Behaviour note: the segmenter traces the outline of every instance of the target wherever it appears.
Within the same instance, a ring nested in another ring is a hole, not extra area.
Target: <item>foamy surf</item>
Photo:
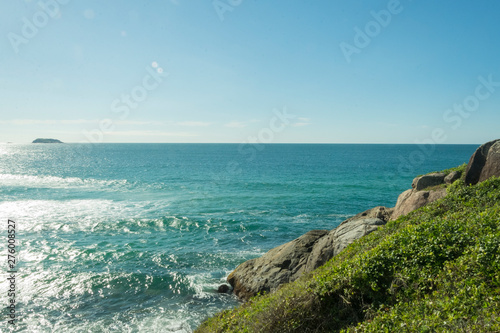
[[[81,187],[92,188],[99,188],[103,189],[111,187],[116,187],[121,188],[129,183],[124,179],[114,180],[101,180],[89,178],[87,179],[83,178],[71,177],[43,176],[39,176],[16,174],[0,174],[0,186],[20,187],[39,188],[76,188]]]

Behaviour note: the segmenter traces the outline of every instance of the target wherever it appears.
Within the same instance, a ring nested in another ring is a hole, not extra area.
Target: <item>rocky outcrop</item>
[[[237,267],[228,277],[228,281],[233,288],[233,292],[244,301],[260,292],[269,292],[274,290],[284,283],[292,282],[304,274],[311,271],[320,266],[337,254],[354,241],[372,232],[389,220],[392,210],[385,207],[376,207],[357,215],[343,222],[336,228],[330,231],[326,230],[313,230],[294,240],[271,250],[261,257],[247,261]]]
[[[446,185],[454,182],[462,176],[461,171],[453,171],[448,174],[442,173],[433,173],[414,178],[412,188],[400,194],[395,208],[388,208],[379,206],[358,214],[346,220],[333,230],[313,230],[294,240],[271,250],[261,257],[247,261],[238,266],[228,277],[228,281],[233,288],[233,292],[242,299],[247,299],[261,292],[269,292],[275,290],[282,284],[294,281],[304,274],[313,270],[327,262],[354,241],[376,230],[390,220],[394,220],[415,210],[446,196]],[[470,160],[466,170],[465,180],[467,184],[474,184],[494,176],[500,176],[500,139],[485,144],[478,148]],[[226,292],[230,289],[226,286],[222,292]]]
[[[233,288],[233,293],[240,298],[245,300],[255,295],[260,292],[269,292],[275,290],[279,285],[293,281],[303,274],[307,260],[316,242],[328,233],[328,230],[313,230],[292,241],[277,247],[271,250],[261,257],[247,261],[238,266],[228,277],[228,281]]]
[[[480,146],[471,157],[466,169],[465,179],[465,183],[469,185],[473,185],[488,179],[494,176],[500,176],[500,139],[491,141]]]
[[[449,182],[453,182],[461,174],[455,174],[449,177],[443,173],[434,173],[415,178],[412,184],[413,188],[402,193],[399,197],[395,208],[388,208],[379,206],[358,214],[344,221],[336,228],[330,231],[324,230],[313,230],[294,240],[271,250],[261,257],[247,261],[238,266],[228,277],[228,281],[233,288],[233,292],[240,298],[245,300],[259,293],[272,292],[282,284],[294,281],[304,274],[311,271],[324,264],[356,240],[376,230],[388,222],[439,199],[446,195],[446,187],[429,190],[421,190],[427,188],[441,185],[445,183],[445,178]]]
[[[415,178],[412,183],[412,188],[417,191],[420,191],[425,189],[429,187],[437,186],[443,184],[445,179],[446,175],[445,173],[432,173],[430,174],[429,174],[418,177]]]
[[[403,215],[405,215],[432,202],[433,202],[446,196],[446,188],[439,188],[439,189],[427,191],[417,191],[413,189],[408,190],[399,195],[394,211],[391,217],[391,220],[394,220]]]

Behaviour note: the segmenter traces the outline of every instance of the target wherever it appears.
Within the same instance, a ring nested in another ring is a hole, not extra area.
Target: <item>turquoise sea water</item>
[[[349,216],[378,205],[394,206],[399,193],[409,188],[415,175],[452,167],[466,162],[478,145],[444,145],[420,147],[416,145],[312,145],[164,144],[102,144],[24,145],[0,145],[0,216],[5,236],[7,218],[16,220],[18,247],[17,306],[19,331],[50,332],[190,332],[207,316],[239,304],[233,296],[215,293],[217,288],[239,263],[255,257],[312,229],[332,229]],[[2,306],[1,327],[7,327],[7,282],[0,283]],[[2,237],[1,252],[2,276],[6,276],[6,237]]]

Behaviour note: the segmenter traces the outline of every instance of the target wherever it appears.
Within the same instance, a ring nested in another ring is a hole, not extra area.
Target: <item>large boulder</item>
[[[414,189],[407,190],[399,195],[394,211],[391,217],[392,221],[403,215],[405,215],[432,202],[433,202],[446,196],[446,188],[438,188],[438,189],[427,191],[418,191]]]
[[[465,183],[469,185],[473,185],[488,179],[493,176],[500,176],[500,139],[498,139],[484,144],[477,149],[470,159],[466,169]]]
[[[275,290],[281,285],[295,280],[304,274],[311,271],[325,263],[351,243],[376,229],[388,221],[393,210],[385,207],[375,207],[344,221],[336,228],[330,231],[326,230],[313,230],[290,242],[272,249],[260,258],[249,260],[241,264],[229,275],[227,280],[233,288],[233,292],[240,298],[246,300],[260,292],[271,292]]]
[[[435,186],[443,184],[446,176],[448,176],[444,173],[430,173],[432,174],[428,174],[418,177],[415,178],[412,183],[412,188],[417,191],[420,191],[426,189],[426,188]]]
[[[329,230],[313,230],[292,241],[272,249],[260,258],[249,260],[240,265],[229,275],[227,280],[233,288],[233,293],[240,298],[245,300],[255,295],[260,292],[269,292],[274,290],[279,286],[284,283],[292,282],[303,274],[308,257],[317,241],[327,234]]]
[[[446,176],[444,180],[446,184],[452,184],[461,177],[462,173],[458,171],[452,171]]]
[[[324,237],[323,237],[315,244],[306,264],[305,271],[309,272],[324,264],[334,256],[338,254],[350,244],[356,240],[376,230],[381,226],[386,224],[386,221],[378,218],[361,218],[344,222],[335,229],[331,231]]]

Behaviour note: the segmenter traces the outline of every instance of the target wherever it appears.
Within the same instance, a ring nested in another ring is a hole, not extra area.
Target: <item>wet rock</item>
[[[228,285],[224,284],[223,284],[219,286],[217,291],[219,292],[217,293],[228,293],[230,291],[230,287]]]

